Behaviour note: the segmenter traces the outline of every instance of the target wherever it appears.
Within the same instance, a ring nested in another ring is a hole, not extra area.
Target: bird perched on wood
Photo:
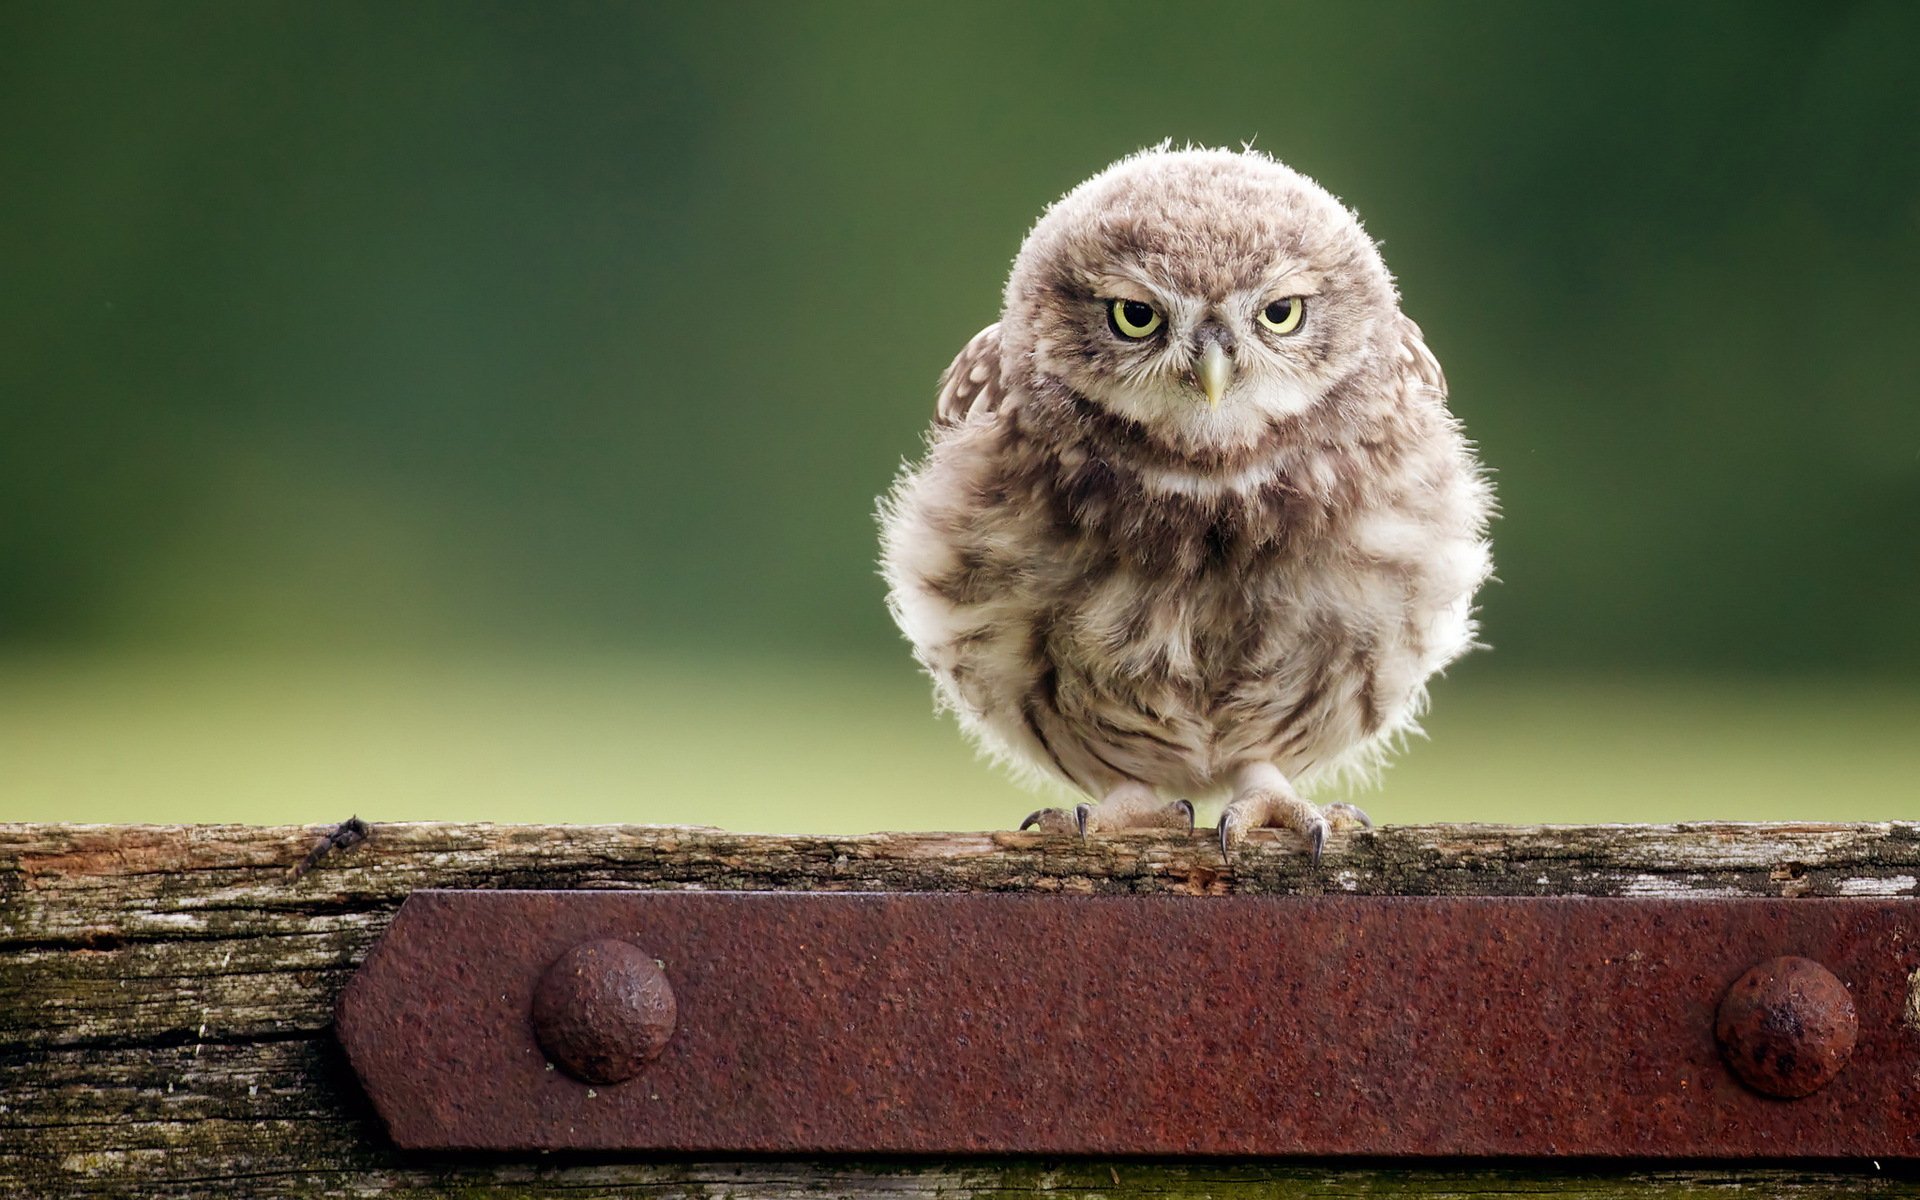
[[[1299,789],[1335,775],[1370,772],[1423,712],[1428,678],[1474,645],[1473,594],[1490,572],[1491,491],[1446,400],[1445,380],[1355,215],[1316,183],[1262,153],[1162,147],[1124,159],[1071,191],[1043,214],[1015,258],[999,321],[974,336],[943,375],[925,460],[905,470],[879,508],[890,609],[946,705],[985,749],[1018,770],[1084,792],[1090,802],[1036,812],[1021,826],[1087,835],[1132,827],[1193,827],[1193,798],[1227,795],[1217,830],[1224,855],[1257,826],[1298,832],[1317,860],[1331,828],[1371,822],[1353,805],[1314,806]]]

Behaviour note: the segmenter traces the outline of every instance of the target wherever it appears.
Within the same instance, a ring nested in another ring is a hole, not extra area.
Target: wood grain
[[[1680,1195],[1742,1183],[1776,1197],[1902,1189],[1907,1184],[1869,1163],[1813,1171],[1773,1168],[1664,1170],[1555,1165],[1476,1168],[1237,1164],[970,1162],[915,1163],[433,1159],[389,1150],[329,1032],[332,999],[406,894],[419,887],[983,891],[1170,894],[1737,895],[1787,896],[1912,895],[1920,883],[1920,824],[1551,827],[1453,826],[1390,827],[1337,840],[1317,869],[1289,842],[1258,840],[1227,869],[1205,836],[1125,835],[1091,842],[1021,833],[916,833],[837,837],[762,836],[683,827],[394,824],[295,877],[323,828],[0,825],[0,1196],[578,1197],[591,1196],[1466,1196],[1540,1192],[1581,1196]]]

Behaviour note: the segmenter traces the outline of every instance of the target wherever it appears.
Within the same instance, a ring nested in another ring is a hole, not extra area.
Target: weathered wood
[[[1601,827],[1391,826],[1338,841],[1317,869],[1287,843],[1255,844],[1227,871],[1204,836],[1131,835],[1089,842],[1017,833],[773,837],[684,828],[394,824],[295,879],[318,828],[0,826],[0,1196],[672,1196],[1349,1195],[1457,1196],[1542,1192],[1583,1196],[1678,1195],[1745,1182],[1779,1197],[1905,1186],[1870,1164],[1807,1170],[1485,1169],[1115,1163],[826,1163],[432,1159],[389,1150],[328,1030],[333,997],[406,894],[419,887],[723,888],[757,890],[995,890],[1156,893],[1826,896],[1914,894],[1920,884],[1920,824],[1724,825]]]

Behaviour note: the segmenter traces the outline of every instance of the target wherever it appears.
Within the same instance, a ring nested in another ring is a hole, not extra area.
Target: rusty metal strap
[[[1920,963],[1920,902],[1908,900],[1148,897],[432,891],[412,895],[338,1001],[338,1035],[396,1142],[405,1147],[812,1153],[1255,1155],[1915,1156],[1920,1143],[1920,1035],[1909,1021],[1909,975]]]

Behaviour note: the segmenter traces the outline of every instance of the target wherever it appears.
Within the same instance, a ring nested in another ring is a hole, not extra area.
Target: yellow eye
[[[1145,339],[1160,328],[1163,323],[1163,317],[1148,303],[1130,300],[1115,300],[1110,303],[1109,313],[1110,323],[1115,332],[1123,337],[1133,340]]]
[[[1295,297],[1281,299],[1271,302],[1260,311],[1259,320],[1267,329],[1280,334],[1291,333],[1299,327],[1304,314],[1304,298]]]

